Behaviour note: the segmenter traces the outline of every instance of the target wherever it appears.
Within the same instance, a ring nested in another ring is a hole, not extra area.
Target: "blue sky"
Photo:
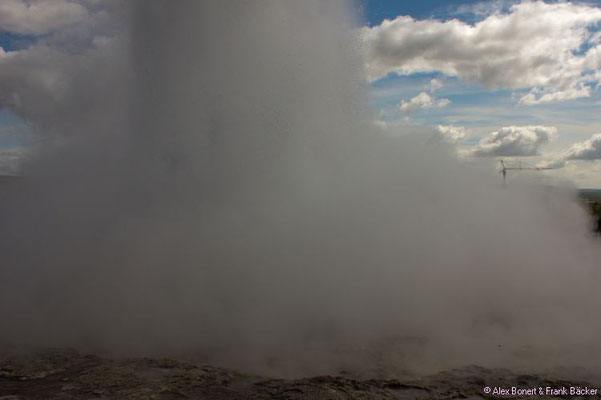
[[[383,19],[392,19],[400,15],[409,15],[415,18],[420,19],[434,17],[448,17],[451,11],[456,10],[457,4],[465,4],[476,3],[479,1],[466,1],[462,2],[443,0],[428,0],[414,1],[392,0],[359,0],[359,6],[363,11],[364,22],[370,26],[379,25]]]
[[[0,46],[6,51],[12,51],[27,47],[36,40],[36,36],[29,35],[13,34],[5,32],[0,32]]]
[[[7,110],[0,110],[0,149],[6,149],[19,147],[23,145],[25,140],[25,135],[26,123]]]
[[[460,13],[460,6],[481,3],[486,3],[486,1],[480,0],[451,1],[447,0],[355,0],[362,11],[365,23],[370,26],[379,25],[383,19],[392,19],[400,15],[409,15],[417,19],[432,18],[437,18],[441,19],[457,17],[467,21],[474,21],[473,16],[466,14]],[[601,0],[580,1],[580,3],[597,5],[601,4]],[[509,5],[519,0],[506,0],[502,6],[505,10]]]

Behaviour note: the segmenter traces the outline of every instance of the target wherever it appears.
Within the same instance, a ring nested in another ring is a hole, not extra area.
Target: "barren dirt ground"
[[[36,399],[279,399],[431,399],[532,398],[537,397],[546,399],[563,398],[579,398],[574,396],[487,396],[483,393],[484,387],[522,388],[535,387],[597,387],[583,382],[558,380],[548,377],[512,374],[509,370],[486,369],[473,366],[444,372],[422,378],[405,381],[397,380],[357,380],[339,376],[323,376],[293,380],[274,379],[243,374],[230,370],[169,359],[153,359],[147,358],[114,360],[79,353],[75,351],[54,350],[35,354],[2,356],[0,360],[0,400]]]

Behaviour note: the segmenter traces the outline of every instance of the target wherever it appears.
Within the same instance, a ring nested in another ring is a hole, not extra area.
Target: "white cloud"
[[[578,142],[573,144],[566,152],[563,157],[564,159],[569,160],[594,160],[601,159],[601,133],[594,135],[590,138],[582,142]]]
[[[479,18],[480,19],[487,17],[496,13],[499,13],[511,7],[511,5],[515,4],[517,0],[488,0],[480,2],[474,3],[461,4],[455,8],[455,12],[453,14],[459,15],[464,14],[470,14]]]
[[[25,150],[17,148],[8,149],[0,150],[0,175],[9,175],[18,174],[19,164],[26,154]]]
[[[66,120],[70,118],[61,118],[63,113],[70,113],[72,119],[81,117],[91,105],[102,101],[102,95],[111,87],[108,83],[112,72],[119,67],[126,44],[118,39],[123,30],[118,24],[125,22],[125,13],[117,15],[117,2],[106,0],[99,5],[90,0],[82,0],[77,3],[65,0],[31,1],[26,4],[28,9],[20,14],[19,7],[25,6],[23,1],[0,1],[0,28],[16,32],[46,32],[53,29],[58,29],[41,36],[29,47],[14,51],[6,51],[0,48],[0,108],[8,108],[23,119],[43,125],[48,121]],[[79,13],[75,11],[67,12],[72,6],[81,7],[88,11]],[[46,8],[53,4],[64,11],[47,11]],[[12,10],[14,18],[7,18],[7,10]],[[74,17],[72,18],[55,16],[54,12]],[[94,68],[99,62],[105,65],[103,69]],[[96,71],[93,78],[90,71]]]
[[[495,12],[473,25],[455,19],[447,21],[432,20],[416,20],[408,16],[400,16],[393,20],[385,20],[379,26],[362,28],[362,38],[364,46],[368,79],[375,80],[392,73],[406,75],[415,73],[439,71],[447,75],[478,83],[487,88],[531,89],[529,93],[522,97],[521,104],[530,105],[590,96],[591,87],[601,82],[601,45],[588,28],[601,21],[601,8],[568,2],[546,3],[539,1],[525,1],[511,6],[508,13]],[[580,49],[589,47],[584,53]]]
[[[429,84],[429,91],[432,93],[441,88],[443,85],[442,81],[441,81],[438,79],[435,78],[431,80]]]
[[[561,158],[551,158],[553,159],[544,160],[537,164],[537,167],[542,168],[546,168],[557,169],[564,168],[566,164],[565,160]]]
[[[590,136],[589,139],[572,144],[567,150],[562,153],[558,154],[553,157],[538,164],[539,167],[554,168],[559,168],[570,167],[572,171],[576,169],[578,170],[580,175],[585,174],[587,167],[584,165],[575,166],[573,161],[590,161],[601,160],[601,133]],[[590,171],[588,173],[590,176]]]
[[[444,140],[450,143],[456,143],[463,139],[467,136],[467,132],[468,132],[466,128],[461,126],[451,126],[437,125],[437,131],[440,137]]]
[[[469,154],[476,156],[531,156],[538,155],[540,147],[552,140],[557,136],[557,129],[554,127],[540,126],[508,126],[492,133],[487,137],[481,140],[478,144],[469,150]]]
[[[11,33],[41,35],[64,27],[79,22],[87,16],[87,9],[82,5],[73,1],[61,0],[2,0],[0,3],[0,31],[6,31]]]
[[[571,161],[566,163],[562,175],[575,182],[580,188],[599,188],[601,184],[600,178],[601,176],[601,162],[593,161]]]
[[[431,96],[425,92],[421,92],[416,96],[408,101],[403,100],[400,105],[401,110],[406,113],[410,113],[421,109],[438,108],[445,107],[452,102],[448,99],[437,99]]]
[[[557,91],[534,89],[529,93],[521,98],[519,104],[526,105],[547,104],[552,102],[569,100],[584,97],[590,97],[591,93],[591,88],[582,83],[578,83],[576,87],[567,88],[562,91]]]

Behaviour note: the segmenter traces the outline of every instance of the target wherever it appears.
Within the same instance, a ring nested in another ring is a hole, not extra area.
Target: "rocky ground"
[[[256,399],[375,399],[432,399],[531,398],[536,397],[547,399],[562,398],[578,398],[578,396],[541,395],[519,396],[484,394],[485,387],[496,388],[541,388],[599,387],[583,382],[570,382],[541,376],[513,374],[506,370],[469,367],[443,372],[418,379],[406,380],[358,380],[340,376],[323,376],[292,380],[277,379],[248,375],[225,369],[169,359],[152,359],[148,358],[113,360],[71,351],[47,351],[33,355],[6,355],[0,358],[0,400],[35,399]],[[579,398],[599,398],[598,395]]]

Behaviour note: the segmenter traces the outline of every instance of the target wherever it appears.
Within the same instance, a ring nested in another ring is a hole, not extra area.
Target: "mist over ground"
[[[19,94],[19,102],[2,103],[35,124],[42,140],[22,168],[23,179],[0,196],[0,341],[15,346],[65,346],[120,355],[167,354],[196,355],[218,364],[277,374],[310,374],[352,369],[385,373],[397,369],[433,370],[471,363],[535,369],[599,365],[600,245],[590,232],[588,218],[571,189],[525,183],[504,186],[488,165],[461,163],[450,146],[432,139],[435,131],[383,132],[375,126],[366,101],[356,17],[344,1],[214,1],[107,2],[113,36],[82,52],[69,36],[50,39],[36,63],[47,62],[65,73],[58,98],[43,98],[30,80],[10,89]],[[71,51],[79,56],[62,65],[61,54]]]

